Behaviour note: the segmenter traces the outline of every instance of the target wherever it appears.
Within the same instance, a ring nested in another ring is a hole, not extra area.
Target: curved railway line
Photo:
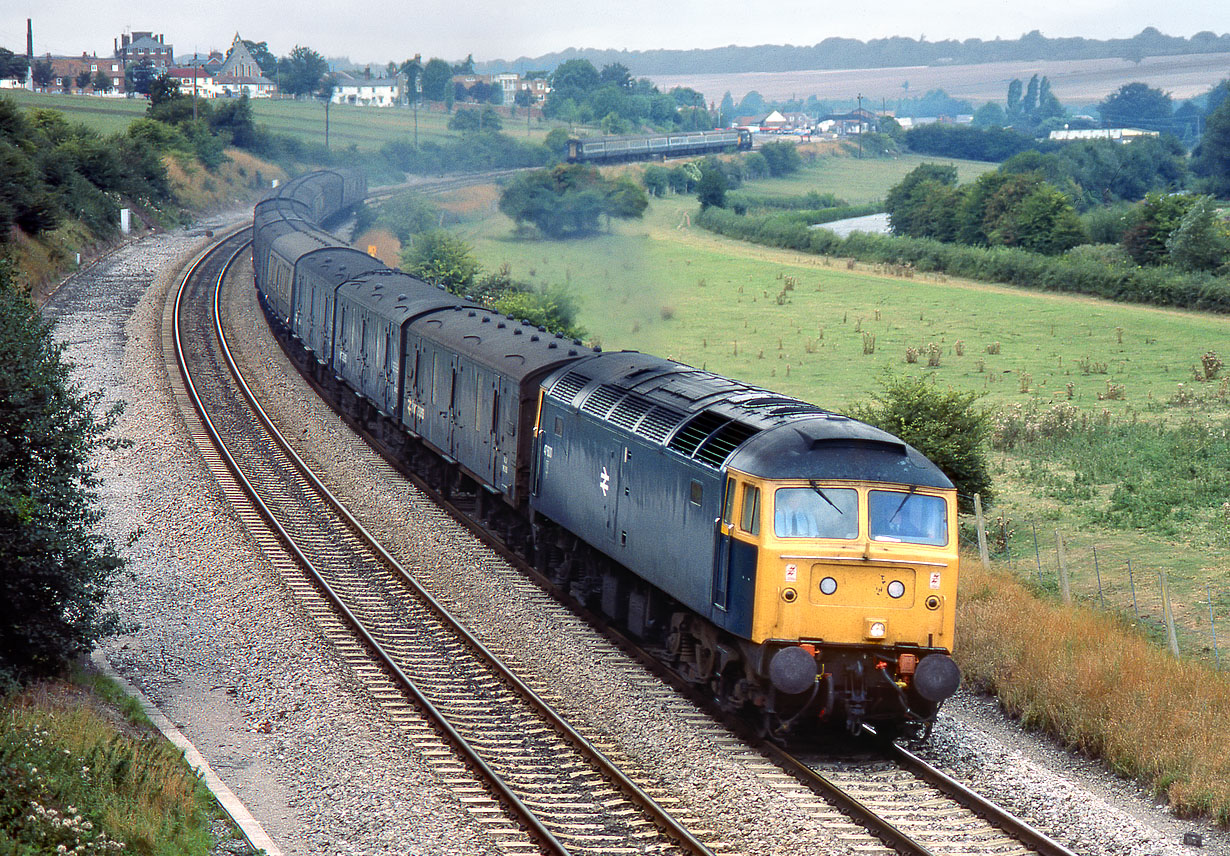
[[[673,797],[616,750],[584,736],[565,720],[569,700],[530,688],[464,627],[377,543],[292,450],[247,387],[227,349],[218,301],[228,270],[246,247],[248,229],[224,237],[190,266],[164,317],[164,351],[175,394],[197,446],[233,508],[309,615],[400,730],[505,852],[726,854],[735,852],[699,819],[677,809]],[[794,756],[775,746],[728,736],[720,741],[736,747],[745,764],[832,830],[834,840],[859,853],[974,854],[1073,856],[1071,852],[895,745],[873,757]],[[527,575],[518,585],[547,588],[563,600],[569,599],[472,520],[466,496],[445,497],[411,474],[421,489]],[[623,638],[614,641],[705,707],[705,701]]]

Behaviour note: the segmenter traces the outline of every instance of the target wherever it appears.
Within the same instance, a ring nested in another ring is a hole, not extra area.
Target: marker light
[[[826,595],[833,595],[837,589],[837,581],[831,577],[825,577],[820,582],[819,587],[822,593]]]
[[[889,583],[887,587],[887,591],[890,596],[895,599],[901,598],[905,592],[905,586],[901,581],[895,580]]]

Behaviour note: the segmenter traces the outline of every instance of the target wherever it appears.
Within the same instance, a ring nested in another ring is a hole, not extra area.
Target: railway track
[[[227,352],[225,338],[216,322],[218,290],[231,264],[247,244],[246,232],[233,234],[191,266],[168,313],[163,352],[177,361],[173,391],[189,415],[189,430],[230,503],[294,594],[402,733],[505,852],[711,854],[728,850],[719,841],[705,841],[693,818],[666,810],[664,803],[637,784],[638,772],[617,764],[571,726],[484,647],[381,548],[309,472],[253,402],[239,393],[245,386]]]
[[[630,771],[631,792],[647,795],[653,808],[637,807],[635,797],[610,813],[620,820],[599,820],[583,806],[624,799],[614,767],[625,758],[563,762],[561,753],[585,739],[545,720],[552,705],[567,713],[568,701],[541,689],[533,712],[491,714],[512,695],[536,696],[505,669],[457,672],[451,659],[482,648],[478,641],[444,631],[438,609],[425,592],[409,598],[406,578],[387,573],[395,563],[376,544],[365,544],[361,525],[334,512],[340,522],[323,525],[305,540],[299,561],[310,569],[302,572],[284,543],[291,536],[261,521],[258,511],[240,512],[267,553],[326,634],[380,702],[469,809],[511,853],[537,848],[553,852],[727,852],[723,842],[708,840],[693,818],[679,817],[681,831],[670,832],[669,794],[653,794],[633,781],[652,782],[642,771]],[[1071,856],[1071,852],[970,792],[897,746],[886,755],[836,758],[791,756],[778,748],[718,735],[753,771],[792,799],[854,853],[977,854]],[[289,503],[288,519],[312,521],[321,516],[318,487],[309,487],[284,474],[268,491],[276,508]],[[452,514],[535,580],[522,585],[554,588],[471,519],[466,497],[445,498],[415,477],[415,481]],[[244,455],[256,455],[256,468],[285,473],[299,466],[287,448],[280,463],[265,461],[252,448],[271,444],[236,433],[233,441]],[[253,423],[251,404],[231,400],[218,412],[231,432]],[[204,386],[227,389],[219,358],[202,346],[196,358],[212,372]],[[615,641],[686,692],[651,656],[620,637]],[[198,321],[186,338],[198,344],[218,337]],[[521,753],[530,760],[522,773],[510,772],[503,764]],[[234,476],[227,495],[242,505],[251,505]],[[704,713],[691,711],[692,722],[720,731]],[[514,724],[510,730],[483,732],[497,718]],[[431,690],[420,699],[403,682],[416,686],[416,678]],[[462,723],[461,729],[432,721],[433,710],[445,720]],[[213,465],[227,478],[228,466],[219,454]],[[544,834],[519,812],[541,819]],[[485,780],[488,770],[510,793]],[[217,309],[193,313],[215,321]],[[357,631],[352,628],[367,621],[376,631]],[[472,743],[474,758],[456,748]],[[372,651],[379,648],[387,658],[372,659]]]

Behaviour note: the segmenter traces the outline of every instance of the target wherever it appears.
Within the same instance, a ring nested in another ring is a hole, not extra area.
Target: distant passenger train
[[[608,136],[573,138],[568,141],[568,161],[575,163],[598,163],[698,155],[737,150],[750,150],[752,146],[752,133],[744,128],[711,131],[666,133],[641,136]]]
[[[255,206],[253,264],[261,305],[289,354],[338,410],[445,493],[473,494],[476,518],[564,589],[663,652],[669,665],[731,709],[757,710],[767,730],[780,734],[809,731],[824,720],[855,730],[865,721],[892,731],[904,726],[927,727],[960,681],[951,657],[958,569],[956,493],[948,478],[917,451],[889,433],[804,402],[666,359],[634,352],[600,352],[450,294],[348,247],[317,226],[321,220],[364,198],[365,181],[349,171],[325,171],[295,179]]]

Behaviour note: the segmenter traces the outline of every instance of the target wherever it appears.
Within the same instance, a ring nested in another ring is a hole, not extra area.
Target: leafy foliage
[[[1142,82],[1127,83],[1099,103],[1098,109],[1105,123],[1111,127],[1128,127],[1170,131],[1173,108],[1170,96],[1161,90],[1153,88]]]
[[[711,207],[724,208],[728,182],[724,173],[713,164],[706,162],[701,166],[700,180],[697,187],[697,196],[702,210]]]
[[[1196,199],[1166,240],[1167,258],[1170,263],[1183,271],[1210,271],[1230,269],[1230,225],[1219,217],[1211,197],[1201,196]]]
[[[561,164],[549,170],[538,170],[516,176],[501,194],[498,208],[518,224],[531,223],[548,237],[560,238],[589,234],[597,231],[601,217],[631,219],[640,218],[649,203],[644,191],[627,177],[609,181],[595,168],[579,164]]]
[[[50,326],[32,305],[13,290],[6,267],[0,275],[0,387],[0,479],[0,677],[24,681],[61,672],[68,662],[117,628],[117,617],[106,609],[104,601],[110,577],[123,565],[110,541],[96,529],[101,517],[96,490],[100,484],[90,459],[100,448],[114,449],[125,444],[108,436],[123,407],[119,404],[99,414],[102,392],[85,393],[70,380],[70,365],[63,360],[64,345],[53,342]]]
[[[934,123],[912,128],[904,133],[904,140],[909,149],[920,154],[994,162],[1001,162],[1018,153],[1037,148],[1039,144],[1031,137],[1016,131],[1000,127],[985,127]],[[984,112],[983,122],[989,122]]]
[[[984,409],[974,406],[980,394],[939,388],[926,377],[899,376],[887,371],[879,380],[880,391],[872,394],[872,402],[852,409],[851,416],[894,434],[917,449],[940,468],[952,481],[960,494],[959,503],[963,510],[971,510],[973,493],[981,494],[984,505],[992,499],[993,495],[986,445],[991,427],[989,415]]]
[[[601,124],[607,133],[626,133],[644,124],[691,130],[711,128],[714,120],[704,107],[704,98],[693,90],[678,87],[665,95],[646,78],[634,80],[626,67],[617,62],[609,64],[600,73],[588,59],[570,59],[560,63],[551,77],[552,89],[543,106],[544,116],[573,123]]]
[[[315,93],[329,70],[326,59],[317,52],[305,46],[296,45],[288,55],[279,59],[277,69],[280,90],[287,94],[298,97]]]
[[[1225,98],[1220,104],[1208,117],[1205,131],[1199,144],[1193,154],[1192,167],[1197,174],[1205,177],[1209,191],[1221,197],[1230,197],[1230,98]]]
[[[411,243],[402,250],[402,265],[409,272],[432,284],[442,285],[452,293],[465,296],[469,292],[481,267],[472,255],[472,249],[464,240],[449,232],[442,230],[433,230],[416,235]]]
[[[1183,195],[1169,195],[1151,192],[1146,197],[1135,223],[1124,236],[1123,245],[1136,263],[1142,265],[1158,265],[1165,261],[1167,253],[1167,242],[1170,236],[1178,227],[1195,202],[1195,197]]]

